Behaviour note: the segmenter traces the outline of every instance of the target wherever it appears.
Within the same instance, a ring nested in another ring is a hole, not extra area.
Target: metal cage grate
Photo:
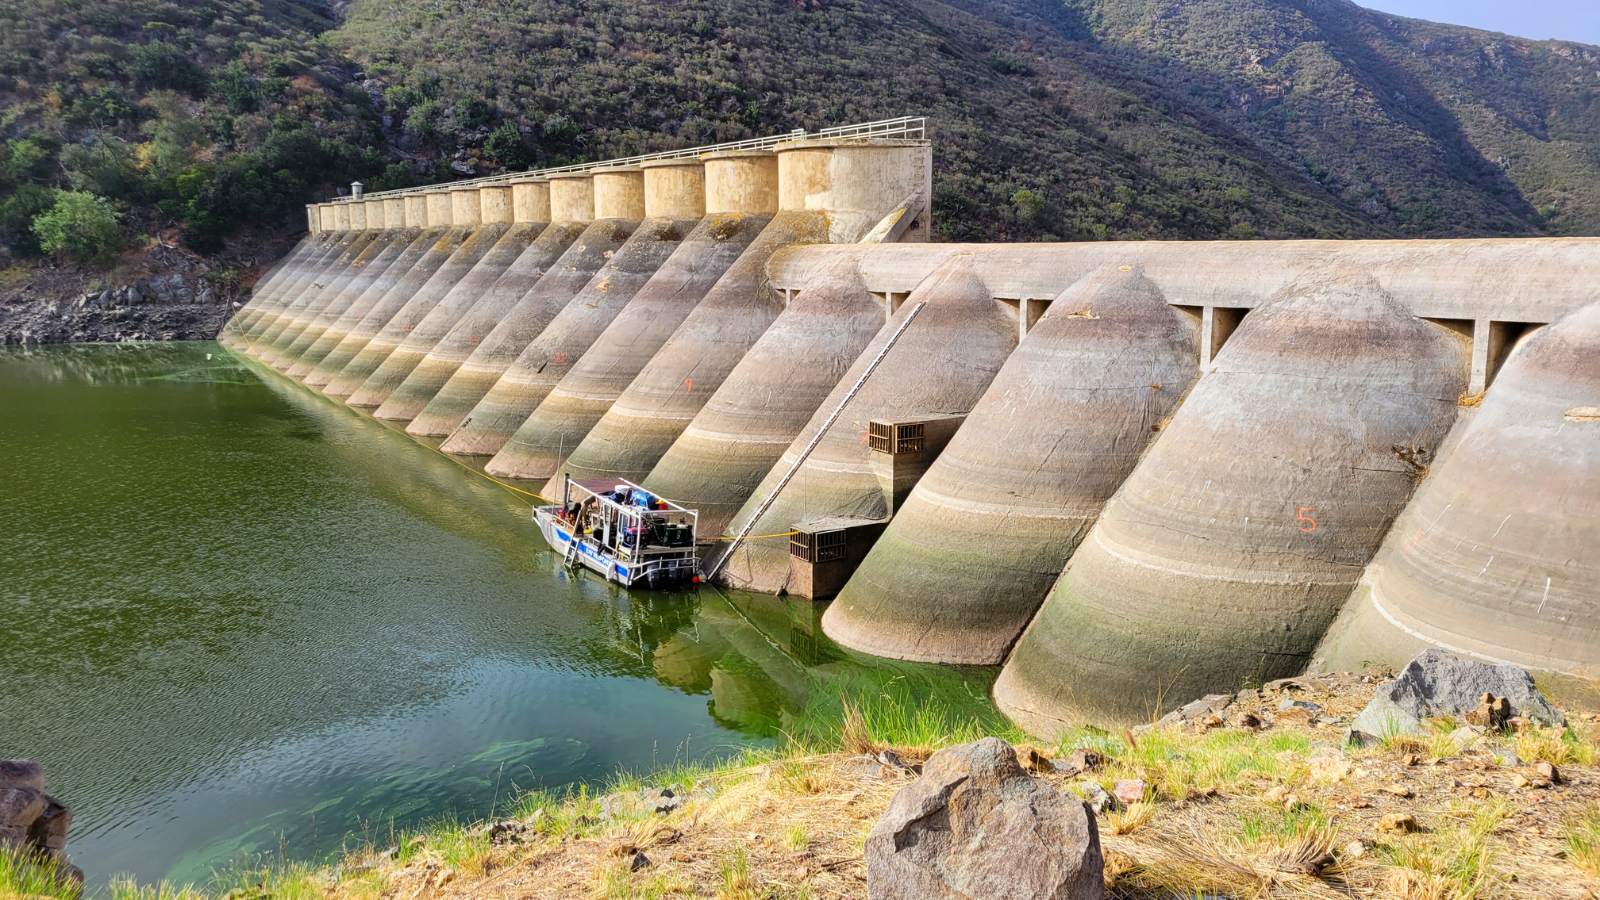
[[[896,424],[874,421],[869,423],[869,450],[890,454],[918,452],[925,448],[925,423]]]
[[[799,532],[791,536],[790,550],[793,557],[809,562],[824,562],[844,559],[846,551],[846,532],[841,530],[813,534],[805,532]]]

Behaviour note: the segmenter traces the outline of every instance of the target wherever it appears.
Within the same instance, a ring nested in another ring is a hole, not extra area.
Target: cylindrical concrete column
[[[587,173],[569,173],[550,176],[549,185],[552,221],[569,221],[586,222],[595,219],[595,210],[593,177]]]
[[[698,159],[671,159],[641,163],[644,177],[644,209],[647,217],[702,218],[706,213],[705,167]]]
[[[480,192],[477,188],[453,189],[449,192],[451,208],[451,220],[449,224],[456,226],[475,226],[483,223]]]
[[[779,210],[779,168],[777,154],[769,151],[731,151],[703,155],[706,199],[706,211],[710,214],[728,213],[747,214],[773,214]]]
[[[426,220],[429,228],[453,225],[451,191],[434,191],[424,195],[426,202]]]
[[[515,223],[547,223],[553,221],[550,181],[543,179],[520,181],[512,184],[513,212]]]
[[[930,172],[927,142],[905,140],[872,142],[798,141],[780,145],[776,150],[779,163],[779,200],[780,210],[826,212],[829,216],[832,242],[854,242],[905,198],[927,195]],[[926,210],[919,213],[918,232],[925,231]]]
[[[365,201],[367,227],[371,229],[382,229],[388,227],[387,218],[384,201],[379,199]]]
[[[345,203],[333,203],[334,223],[334,227],[340,231],[349,231],[351,228],[351,222],[349,210],[349,205]]]
[[[367,229],[366,214],[366,203],[361,201],[353,201],[342,205],[347,211],[347,215],[351,230],[361,231]]]
[[[384,209],[386,228],[397,229],[407,227],[406,206],[406,200],[402,197],[393,197],[382,201]]]
[[[645,208],[643,170],[636,166],[618,166],[591,170],[593,182],[595,218],[643,219],[646,215]]]
[[[479,189],[480,218],[483,224],[511,224],[515,221],[513,209],[513,193],[510,186],[486,186]]]
[[[422,194],[404,196],[405,212],[405,223],[406,227],[426,228],[429,224],[427,212],[427,195]]]

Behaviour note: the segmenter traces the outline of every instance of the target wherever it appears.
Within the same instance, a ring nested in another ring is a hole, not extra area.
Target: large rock
[[[43,792],[44,787],[44,778],[41,767],[31,760],[15,759],[13,760],[0,760],[0,789],[20,788]]]
[[[997,738],[986,739],[941,751],[928,760],[920,779],[898,792],[865,843],[869,900],[1098,900],[1104,896],[1103,863],[1095,819],[1081,800],[1063,795],[1024,771],[1013,748]]]
[[[1378,686],[1373,699],[1353,723],[1355,730],[1376,736],[1421,731],[1421,720],[1431,717],[1464,716],[1477,710],[1485,693],[1509,700],[1512,714],[1550,725],[1564,724],[1564,716],[1545,699],[1526,670],[1510,664],[1488,664],[1459,658],[1435,648],[1425,651],[1410,662],[1396,679]]]
[[[29,858],[54,865],[60,882],[82,889],[83,872],[70,864],[65,847],[72,818],[72,811],[59,800],[44,793],[44,777],[41,769],[35,762],[20,759],[0,760],[0,852],[19,852]]]

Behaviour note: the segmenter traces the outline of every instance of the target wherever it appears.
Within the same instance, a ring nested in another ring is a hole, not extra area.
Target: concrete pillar
[[[569,173],[550,176],[549,185],[552,222],[568,221],[581,222],[593,221],[595,215],[593,176],[587,173]]]
[[[644,185],[644,210],[647,217],[700,218],[706,216],[706,194],[704,165],[698,159],[674,159],[642,162]]]
[[[407,227],[406,204],[406,199],[402,197],[394,197],[383,200],[386,228],[397,229]]]
[[[352,201],[342,205],[347,211],[347,215],[351,230],[359,231],[367,229],[366,212],[366,202]]]
[[[931,145],[924,141],[857,142],[811,140],[786,143],[777,147],[779,167],[779,206],[782,211],[828,212],[830,220],[830,239],[836,242],[852,242],[874,226],[887,213],[908,199],[915,202],[914,220],[899,239],[903,241],[925,241],[929,239],[929,199],[931,195]]]
[[[351,228],[351,221],[348,203],[336,203],[332,205],[334,216],[335,229],[341,231],[349,231]]]
[[[475,188],[464,188],[449,191],[451,215],[450,224],[457,226],[475,226],[483,223],[482,210],[479,190]]]
[[[1473,321],[1471,367],[1467,394],[1475,395],[1484,393],[1491,382],[1509,350],[1525,327],[1520,323],[1498,322],[1483,317]]]
[[[732,151],[706,154],[700,157],[705,166],[706,210],[708,214],[730,213],[741,214],[775,214],[779,208],[779,168],[777,154],[769,151]]]
[[[642,219],[646,217],[644,180],[643,170],[637,166],[619,166],[592,169],[595,218]]]
[[[427,212],[427,195],[421,194],[404,196],[405,210],[405,225],[409,227],[426,228],[429,224]]]
[[[309,232],[313,234],[319,233],[322,229],[319,213],[319,207],[314,204],[308,204],[306,208],[308,228]]]
[[[453,225],[451,193],[447,191],[433,191],[424,195],[426,203],[426,219],[428,227],[432,228]]]
[[[479,189],[480,219],[485,224],[513,224],[514,219],[512,190],[510,186],[486,186]]]
[[[385,203],[382,199],[365,200],[367,228],[372,229],[382,229],[388,227]]]
[[[547,223],[553,221],[550,181],[544,179],[519,181],[512,184],[513,212],[515,223]]]
[[[1224,344],[1236,328],[1248,310],[1208,306],[1202,307],[1201,322],[1200,363],[1202,375],[1209,370],[1213,360]]]

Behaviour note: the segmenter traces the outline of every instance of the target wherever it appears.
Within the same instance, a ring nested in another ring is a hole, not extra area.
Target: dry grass
[[[1574,866],[1592,876],[1600,878],[1600,803],[1593,803],[1581,808],[1567,823],[1565,837],[1565,848],[1567,857]]]
[[[1319,703],[1334,721],[1317,725],[1286,715],[1259,732],[1236,728],[1162,729],[1139,735],[1084,728],[1039,753],[1058,759],[1079,748],[1103,754],[1105,762],[1092,772],[1068,776],[1036,763],[1041,778],[1064,792],[1089,780],[1110,791],[1122,778],[1145,781],[1144,800],[1105,813],[1100,826],[1108,895],[1119,900],[1168,900],[1179,897],[1411,900],[1592,899],[1600,892],[1600,776],[1593,766],[1596,748],[1589,726],[1501,735],[1442,727],[1428,735],[1397,736],[1372,749],[1344,754],[1336,748],[1340,728],[1367,699],[1347,690],[1294,694]],[[688,802],[667,816],[613,802],[605,819],[599,797],[587,790],[524,797],[512,815],[527,826],[513,843],[491,844],[484,831],[445,824],[404,842],[396,855],[353,854],[339,870],[281,878],[269,887],[274,900],[660,900],[692,897],[725,900],[858,900],[866,894],[863,841],[895,793],[917,776],[867,757],[889,750],[914,765],[936,747],[972,739],[971,732],[921,722],[901,742],[872,711],[845,704],[832,747],[813,740],[707,769],[660,773],[650,782],[686,785]],[[1535,759],[1561,765],[1562,783],[1539,788],[1530,777]],[[1410,815],[1421,825],[1415,833],[1387,834],[1378,825],[1388,815]],[[1263,719],[1274,720],[1281,695],[1252,707]],[[1511,748],[1529,765],[1518,769],[1493,760]],[[636,791],[646,783],[623,777],[611,789]]]

